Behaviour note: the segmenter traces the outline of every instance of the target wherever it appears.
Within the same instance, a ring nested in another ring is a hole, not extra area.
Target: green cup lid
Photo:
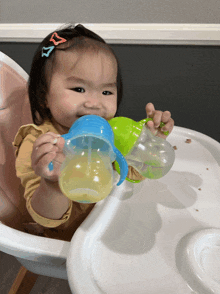
[[[117,149],[124,155],[122,156],[126,156],[132,148],[139,137],[141,133],[143,127],[145,123],[152,119],[144,119],[138,122],[135,121],[129,118],[123,117],[117,117],[108,121],[112,128],[114,135],[114,144]],[[130,182],[137,183],[141,182],[138,180],[132,180],[126,177],[126,180]],[[116,161],[115,163],[115,167],[118,173],[120,174],[120,170],[119,166]]]
[[[108,121],[112,128],[114,135],[114,143],[115,147],[119,149],[123,156],[126,156],[128,153],[132,148],[139,137],[143,128],[144,124],[151,120],[150,118],[141,120],[142,121],[137,122],[129,118],[123,117],[117,117]]]

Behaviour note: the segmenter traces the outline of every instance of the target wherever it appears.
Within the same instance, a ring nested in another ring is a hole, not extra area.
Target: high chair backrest
[[[11,227],[18,229],[20,228],[22,223],[27,221],[31,221],[31,218],[27,212],[25,200],[23,196],[24,191],[19,178],[16,177],[15,164],[15,148],[11,145],[20,126],[25,124],[32,123],[31,111],[28,98],[27,85],[28,75],[18,64],[2,52],[0,52],[0,221]]]

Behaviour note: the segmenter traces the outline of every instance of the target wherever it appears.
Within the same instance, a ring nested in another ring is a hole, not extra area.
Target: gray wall
[[[2,0],[0,3],[0,23],[69,23],[118,23],[219,23],[220,19],[220,9],[219,0],[37,0],[33,1],[27,0]]]
[[[220,101],[219,97],[220,89],[220,47],[184,46],[160,46],[138,45],[112,45],[120,61],[124,79],[124,100],[119,110],[119,115],[139,120],[145,117],[145,105],[149,102],[154,103],[157,109],[171,111],[176,125],[193,129],[208,135],[220,142],[219,114],[220,110]],[[220,20],[220,6],[218,0],[113,0],[45,0],[9,0],[0,2],[0,23],[109,23],[209,23],[218,24]],[[16,61],[29,73],[31,60],[37,45],[29,43],[0,43],[0,49]]]
[[[160,46],[138,45],[112,45],[119,59],[122,69],[124,85],[124,93],[123,102],[119,110],[119,116],[129,117],[137,121],[146,117],[145,106],[148,102],[152,102],[158,110],[170,110],[175,121],[175,125],[193,129],[209,136],[220,142],[220,96],[220,47],[208,46]],[[16,61],[20,65],[29,73],[32,58],[38,44],[24,43],[0,43],[0,50]]]

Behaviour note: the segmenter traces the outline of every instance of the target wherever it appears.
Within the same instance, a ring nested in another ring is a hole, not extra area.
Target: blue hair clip
[[[42,50],[42,58],[44,56],[49,57],[49,55],[55,47],[56,46],[51,46],[49,47],[43,47]],[[46,54],[44,51],[45,49],[47,52]]]

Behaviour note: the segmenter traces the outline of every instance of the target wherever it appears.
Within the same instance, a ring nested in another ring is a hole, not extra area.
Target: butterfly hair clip
[[[44,47],[42,48],[42,52],[41,56],[44,57],[44,56],[49,57],[50,53],[52,52],[55,47],[56,46],[62,43],[68,42],[67,41],[67,40],[59,36],[58,35],[56,32],[54,32],[50,39],[50,42],[53,42],[54,45],[48,47]],[[56,40],[55,38],[56,36]]]

